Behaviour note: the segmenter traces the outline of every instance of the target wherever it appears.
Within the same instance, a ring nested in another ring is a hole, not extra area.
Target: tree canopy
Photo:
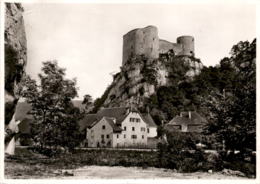
[[[30,112],[34,118],[35,122],[33,125],[33,134],[35,143],[42,147],[50,147],[54,149],[61,147],[66,149],[71,150],[80,143],[80,137],[81,137],[79,132],[78,121],[82,116],[79,109],[75,107],[71,100],[77,96],[76,79],[69,80],[65,78],[65,69],[59,67],[57,61],[48,61],[43,63],[42,72],[39,74],[40,84],[39,84],[28,76],[25,77],[23,83],[24,83],[22,92],[22,96],[26,99],[27,102],[31,104],[32,108]]]
[[[234,45],[231,51],[231,57],[225,59],[225,65],[233,66],[235,71],[233,83],[229,85],[221,91],[216,91],[208,96],[206,102],[209,112],[208,119],[210,119],[210,123],[208,127],[208,132],[216,135],[218,141],[225,141],[225,145],[227,149],[244,151],[249,150],[256,150],[256,62],[256,39],[251,44],[248,41],[240,42],[236,45]],[[232,84],[232,88],[228,87]],[[224,65],[223,61],[221,64]]]

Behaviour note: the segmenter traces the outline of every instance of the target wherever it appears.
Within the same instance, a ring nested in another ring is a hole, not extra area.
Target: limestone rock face
[[[5,22],[5,124],[8,124],[12,118],[19,96],[17,93],[19,86],[19,84],[22,78],[27,60],[27,50],[25,29],[23,17],[23,10],[22,6],[18,3],[5,3],[6,7]]]
[[[194,76],[198,75],[203,67],[203,64],[197,59],[193,57],[187,56],[171,56],[167,55],[156,59],[149,59],[144,56],[140,55],[138,56],[134,56],[126,63],[121,67],[121,71],[115,75],[112,83],[103,104],[104,107],[110,107],[127,106],[134,105],[138,107],[143,107],[145,99],[153,95],[160,86],[166,86],[177,85],[172,83],[170,76],[174,76],[174,72],[178,72],[177,68],[180,63],[188,67],[188,70],[184,73],[184,77],[188,80],[193,80]]]

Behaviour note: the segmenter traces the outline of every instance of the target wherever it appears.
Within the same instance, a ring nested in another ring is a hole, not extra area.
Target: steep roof
[[[189,119],[189,112],[184,112],[180,113],[183,115],[180,116],[178,115],[173,118],[167,125],[177,125],[188,124],[192,124],[196,125],[203,124],[207,123],[207,120],[201,116],[201,115],[194,111],[190,112],[190,114],[191,117]]]
[[[19,132],[19,133],[26,134],[30,134],[31,132],[31,125],[33,121],[34,120],[26,118],[24,119],[18,124]]]
[[[115,107],[113,108],[104,108],[97,112],[97,114],[90,114],[85,116],[80,122],[80,126],[81,126],[80,130],[82,130],[88,127],[92,127],[99,121],[104,117],[108,123],[112,126],[114,131],[121,131],[121,129],[119,126],[126,117],[129,114],[130,110],[128,107]],[[131,108],[131,112],[135,112],[139,113],[144,122],[149,126],[152,127],[157,127],[157,126],[149,113],[145,113],[141,114],[136,109],[132,109]],[[117,121],[115,122],[114,123],[114,118]]]
[[[98,116],[95,114],[88,114],[86,115],[85,116],[85,117],[79,121],[79,126],[80,128],[79,127],[80,131],[81,131],[85,129],[98,119]]]
[[[113,108],[104,108],[97,112],[97,115],[100,117],[112,117],[116,119],[116,124],[121,124],[124,119],[125,119],[129,112],[129,108],[125,107],[117,107]]]
[[[18,102],[16,107],[15,114],[15,119],[18,120],[22,120],[27,117],[28,119],[29,117],[29,119],[33,117],[27,113],[31,110],[31,105],[26,102]]]
[[[143,120],[147,123],[149,127],[157,127],[157,126],[154,121],[153,119],[149,113],[142,113],[141,115]]]

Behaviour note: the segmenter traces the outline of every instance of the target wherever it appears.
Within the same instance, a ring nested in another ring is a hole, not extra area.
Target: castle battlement
[[[191,36],[181,36],[177,38],[177,43],[173,43],[165,40],[159,39],[158,35],[158,31],[157,27],[153,26],[148,26],[144,28],[138,28],[130,31],[126,34],[123,37],[123,65],[126,63],[129,58],[135,55],[144,55],[148,58],[151,59],[155,59],[159,57],[159,54],[166,53],[170,50],[174,50],[172,51],[177,55],[189,56],[193,56],[195,55],[194,48],[194,38]]]

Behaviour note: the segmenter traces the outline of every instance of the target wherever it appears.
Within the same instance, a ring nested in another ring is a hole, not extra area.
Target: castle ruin
[[[175,55],[186,56],[193,56],[195,55],[194,50],[194,38],[191,36],[181,36],[177,38],[177,43],[173,43],[165,40],[159,39],[158,35],[158,31],[157,27],[153,26],[146,26],[148,27],[135,29],[129,32],[123,36],[123,66],[128,60],[128,59],[135,55],[143,55],[147,57],[149,59],[154,59],[159,58],[159,54],[163,54],[168,52],[171,50],[173,51]]]

